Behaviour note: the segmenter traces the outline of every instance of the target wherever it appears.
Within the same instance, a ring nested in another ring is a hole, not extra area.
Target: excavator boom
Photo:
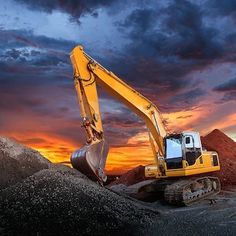
[[[128,108],[139,116],[145,123],[149,131],[150,141],[156,161],[159,162],[158,156],[163,156],[164,154],[163,139],[167,134],[161,118],[160,112],[154,104],[119,78],[114,74],[106,69],[85,53],[82,46],[78,46],[73,49],[70,56],[74,71],[74,82],[78,98],[83,125],[85,127],[87,136],[87,143],[83,148],[73,153],[71,159],[72,165],[91,178],[101,181],[105,181],[105,176],[104,171],[108,149],[104,136],[97,92],[97,83],[115,98],[125,104]]]

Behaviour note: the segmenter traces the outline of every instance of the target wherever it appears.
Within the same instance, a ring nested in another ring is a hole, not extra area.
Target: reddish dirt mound
[[[216,129],[201,139],[203,147],[204,147],[208,150],[210,150],[218,152],[220,160],[221,170],[217,172],[212,173],[212,175],[219,177],[221,181],[223,187],[227,186],[228,185],[236,185],[236,142],[235,142],[221,131],[217,129]]]
[[[111,183],[111,185],[123,184],[128,186],[131,185],[135,184],[144,180],[145,180],[145,167],[141,165],[140,165],[136,167],[135,168],[130,170],[124,174],[118,179]]]

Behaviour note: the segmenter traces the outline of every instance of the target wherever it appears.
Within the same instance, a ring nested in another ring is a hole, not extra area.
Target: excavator
[[[198,132],[190,131],[184,131],[180,133],[169,133],[165,127],[160,111],[153,103],[110,71],[105,68],[85,52],[82,46],[77,46],[72,51],[70,55],[74,73],[74,83],[79,104],[82,121],[82,127],[84,127],[86,136],[86,144],[81,148],[73,152],[71,156],[71,163],[73,167],[83,173],[89,178],[102,184],[106,181],[107,177],[105,173],[105,168],[109,147],[104,134],[97,90],[97,85],[103,88],[116,99],[125,105],[140,118],[143,120],[146,125],[149,135],[150,147],[153,153],[153,163],[149,165],[145,166],[145,178],[155,179],[155,188],[164,189],[164,200],[168,203],[177,205],[182,204],[187,205],[213,195],[219,192],[221,188],[219,178],[211,176],[206,176],[207,173],[220,170],[220,166],[218,154],[213,151],[206,151],[202,146],[200,136]],[[142,190],[149,190],[151,185],[142,187]]]

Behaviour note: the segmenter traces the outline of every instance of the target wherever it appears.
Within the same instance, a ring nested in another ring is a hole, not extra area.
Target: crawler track
[[[219,179],[215,177],[211,177],[207,176],[208,177],[195,178],[187,179],[176,181],[171,184],[167,185],[164,191],[164,199],[167,203],[175,205],[189,205],[192,203],[213,195],[219,193],[221,188]]]

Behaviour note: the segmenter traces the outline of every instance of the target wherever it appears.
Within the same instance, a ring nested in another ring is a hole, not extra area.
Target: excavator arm
[[[144,121],[149,131],[149,135],[151,144],[156,161],[159,162],[159,157],[164,155],[163,139],[166,135],[166,131],[162,121],[160,113],[156,106],[152,102],[128,85],[114,74],[106,69],[85,53],[82,46],[78,46],[73,49],[70,56],[74,71],[74,82],[80,106],[81,115],[83,122],[82,126],[84,126],[86,130],[87,142],[85,147],[73,153],[71,159],[72,165],[91,178],[101,181],[105,180],[105,176],[104,171],[108,150],[103,131],[102,122],[99,105],[99,101],[97,91],[97,83],[115,98],[124,104],[139,117]]]

